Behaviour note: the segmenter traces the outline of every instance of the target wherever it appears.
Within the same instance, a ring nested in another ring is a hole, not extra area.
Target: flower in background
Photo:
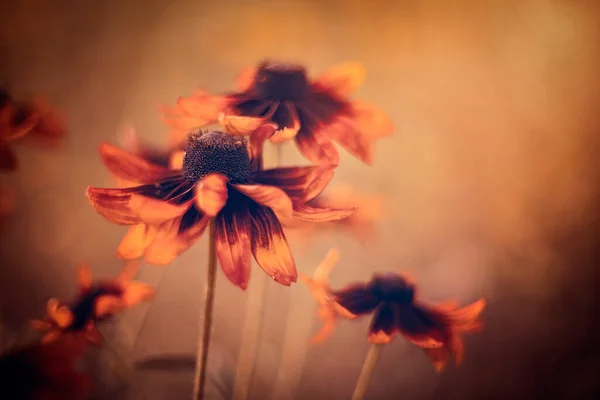
[[[18,166],[18,162],[10,144],[26,136],[43,140],[46,143],[53,144],[63,137],[66,129],[62,120],[42,99],[36,98],[24,103],[19,103],[13,100],[13,99],[6,89],[0,88],[0,170],[7,171],[15,170]]]
[[[75,369],[75,364],[82,356],[87,343],[81,334],[72,333],[63,336],[51,343],[36,344],[13,350],[0,355],[0,394],[2,398],[13,399],[42,400],[69,400],[84,399],[91,386],[91,382],[89,378]]]
[[[187,141],[181,170],[175,170],[154,164],[139,156],[105,144],[100,149],[103,160],[111,172],[123,180],[140,182],[140,186],[118,189],[88,188],[87,195],[91,203],[101,215],[113,223],[132,226],[119,246],[118,256],[124,259],[136,259],[142,257],[151,264],[166,265],[190,247],[203,233],[211,220],[214,224],[217,256],[222,269],[231,282],[243,289],[247,287],[250,277],[251,254],[265,272],[279,283],[288,286],[297,280],[296,267],[279,219],[290,217],[323,222],[345,218],[355,212],[354,208],[339,209],[310,207],[299,209],[301,205],[311,200],[321,192],[333,177],[335,165],[279,168],[262,170],[260,165],[263,142],[278,128],[271,123],[254,130],[248,146],[245,138],[216,131],[191,133]]]
[[[319,342],[325,339],[332,331],[338,317],[353,319],[359,316],[373,313],[368,340],[375,344],[387,344],[399,333],[414,344],[424,349],[438,371],[443,370],[451,355],[457,365],[461,362],[464,350],[461,334],[475,332],[481,329],[483,323],[478,319],[486,304],[485,300],[481,299],[460,309],[454,301],[439,305],[428,305],[415,298],[415,286],[408,278],[398,273],[375,274],[369,282],[351,284],[340,290],[332,290],[329,285],[328,278],[330,271],[339,259],[339,254],[332,252],[316,270],[312,278],[302,277],[319,303],[319,314],[324,323],[322,330],[312,341]]]
[[[363,102],[348,99],[363,84],[365,73],[363,67],[357,63],[346,63],[333,68],[316,79],[310,80],[304,67],[299,65],[285,64],[264,61],[254,68],[243,71],[238,77],[235,92],[221,95],[210,95],[200,91],[189,97],[179,98],[175,107],[163,107],[163,118],[166,123],[183,133],[218,121],[232,134],[248,134],[266,123],[275,123],[279,128],[270,138],[271,142],[278,143],[293,139],[303,155],[312,162],[323,164],[339,164],[339,155],[331,140],[338,142],[351,154],[367,164],[372,164],[373,141],[393,134],[394,127],[389,118],[383,111]]]
[[[319,233],[325,233],[324,228],[341,229],[349,232],[355,236],[359,241],[365,244],[375,235],[376,224],[381,220],[386,204],[386,197],[378,195],[363,195],[357,192],[352,186],[346,185],[335,185],[306,204],[309,206],[322,208],[326,207],[343,208],[352,206],[357,207],[357,211],[352,215],[344,219],[319,226]],[[301,243],[306,244],[316,233],[317,226],[313,223],[300,220],[289,220],[283,225],[289,229],[290,236],[295,235]]]
[[[96,327],[96,322],[104,320],[127,308],[132,307],[142,302],[149,301],[154,295],[154,290],[145,283],[132,280],[138,270],[138,263],[131,262],[126,265],[118,276],[112,280],[93,282],[91,270],[86,264],[79,264],[77,271],[78,295],[70,306],[62,305],[60,301],[54,298],[49,300],[47,304],[47,315],[45,319],[32,321],[32,327],[45,333],[42,339],[42,343],[53,342],[68,332],[82,332],[87,340],[96,344],[101,343],[101,336]]]

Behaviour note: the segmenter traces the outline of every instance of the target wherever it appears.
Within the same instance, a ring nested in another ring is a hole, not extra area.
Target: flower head
[[[362,85],[365,73],[363,67],[356,63],[348,63],[335,67],[316,79],[310,79],[303,66],[263,61],[257,67],[243,71],[237,79],[237,91],[219,96],[197,91],[193,96],[178,99],[177,107],[163,108],[163,119],[171,126],[183,132],[219,121],[231,134],[247,135],[266,123],[275,123],[279,129],[268,139],[275,143],[294,139],[303,156],[316,163],[337,164],[340,158],[331,140],[337,142],[353,155],[369,165],[372,161],[372,145],[374,140],[390,135],[394,129],[390,120],[384,112],[366,103],[348,100],[350,96]]]
[[[83,354],[86,347],[86,343],[82,336],[77,334],[68,334],[51,343],[36,344],[10,351],[0,356],[0,388],[3,398],[18,399],[45,400],[53,399],[70,400],[83,399],[91,386],[91,381],[87,376],[75,370],[75,364]]]
[[[34,136],[45,141],[47,143],[55,143],[62,137],[66,130],[62,119],[41,99],[35,98],[28,102],[20,103],[15,101],[7,90],[0,88],[0,169],[9,171],[17,168],[18,163],[16,157],[11,148],[10,144],[25,136]]]
[[[462,361],[463,345],[460,334],[478,331],[483,326],[479,318],[486,304],[485,300],[481,299],[470,305],[460,308],[453,302],[440,305],[427,305],[417,298],[415,285],[407,277],[396,273],[375,274],[369,282],[351,284],[340,290],[332,290],[329,286],[327,279],[333,263],[327,260],[316,269],[313,278],[303,277],[313,295],[320,304],[319,314],[325,325],[321,331],[312,341],[317,342],[322,341],[332,332],[336,319],[340,317],[352,319],[362,315],[373,314],[368,340],[372,343],[387,344],[399,333],[414,344],[424,349],[434,364],[437,370],[441,370],[447,363],[450,355],[454,358],[456,365]]]
[[[147,262],[160,265],[168,264],[185,251],[202,235],[211,220],[214,224],[217,257],[224,272],[232,282],[242,288],[246,288],[250,278],[250,264],[252,255],[264,271],[278,283],[288,286],[297,279],[296,267],[280,222],[279,218],[297,218],[315,221],[329,221],[344,218],[353,213],[355,208],[337,209],[303,208],[304,204],[318,195],[332,178],[335,166],[290,167],[261,170],[262,143],[277,129],[272,123],[259,127],[251,136],[249,144],[243,136],[233,136],[217,131],[191,133],[188,138],[180,170],[157,165],[140,156],[126,152],[108,144],[103,144],[100,149],[103,160],[113,174],[127,181],[138,181],[138,186],[118,189],[88,188],[87,194],[92,206],[112,223],[132,226],[119,247],[117,254],[124,259],[145,258]]]
[[[47,302],[47,316],[42,320],[36,320],[31,323],[35,329],[45,332],[42,343],[51,342],[70,332],[82,332],[91,343],[101,343],[101,337],[95,326],[96,322],[104,320],[127,308],[133,307],[139,303],[150,300],[154,295],[154,290],[145,283],[133,280],[138,268],[137,263],[129,262],[115,279],[96,282],[92,281],[91,269],[83,263],[78,266],[78,293],[76,299],[69,305],[63,305],[58,299],[52,298]]]

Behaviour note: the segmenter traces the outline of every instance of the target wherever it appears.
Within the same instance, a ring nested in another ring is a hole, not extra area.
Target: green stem
[[[372,344],[370,348],[366,358],[364,362],[352,396],[352,400],[361,400],[363,399],[370,381],[373,372],[381,351],[384,345],[378,344]]]
[[[215,233],[214,220],[209,223],[209,252],[207,276],[204,312],[204,316],[202,326],[202,338],[197,350],[197,363],[194,390],[194,398],[197,400],[203,400],[204,396],[207,372],[208,354],[210,343],[213,318],[217,264],[215,244]]]

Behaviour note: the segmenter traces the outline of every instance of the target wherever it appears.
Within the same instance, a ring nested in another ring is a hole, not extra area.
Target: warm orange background
[[[598,244],[597,217],[600,80],[600,27],[598,2],[521,0],[491,1],[274,0],[216,1],[73,1],[13,0],[1,7],[1,77],[19,97],[40,90],[69,115],[70,137],[65,149],[54,153],[25,147],[17,149],[23,167],[16,174],[0,177],[18,188],[20,199],[16,212],[1,228],[0,310],[6,331],[16,330],[25,319],[41,315],[47,297],[73,295],[75,262],[88,261],[98,276],[112,276],[121,264],[112,256],[126,228],[110,225],[84,199],[85,186],[112,184],[96,153],[101,140],[115,143],[118,128],[132,123],[141,135],[158,144],[165,142],[167,129],[160,121],[156,106],[201,87],[215,92],[230,89],[237,71],[266,57],[302,62],[314,75],[339,62],[363,61],[369,75],[358,96],[385,108],[398,128],[395,136],[378,143],[374,167],[366,167],[344,153],[334,183],[351,184],[366,194],[386,194],[391,207],[379,225],[379,238],[361,247],[351,235],[320,235],[308,244],[289,234],[299,270],[309,274],[334,244],[342,250],[342,262],[332,277],[334,288],[353,280],[367,280],[374,270],[407,270],[417,279],[423,296],[432,300],[456,298],[466,303],[487,296],[486,331],[466,338],[465,365],[437,375],[422,352],[400,339],[385,349],[367,396],[372,399],[569,398],[592,388],[598,357],[598,346],[591,346]],[[329,341],[310,350],[305,343],[316,330],[315,306],[305,286],[298,284],[289,289],[267,281],[265,318],[252,388],[252,399],[348,399],[366,352],[368,319],[342,323]],[[105,331],[128,360],[137,361],[161,354],[190,355],[190,364],[175,372],[136,372],[134,383],[151,399],[181,399],[191,396],[193,362],[204,281],[207,242],[205,238],[167,268],[146,266],[140,277],[161,288],[155,302],[127,313]],[[219,273],[210,381],[232,390],[247,296]],[[101,353],[103,364],[94,368],[99,381],[99,398],[115,398],[121,384],[110,354]],[[305,163],[292,146],[285,150],[286,164]],[[137,344],[133,343],[145,312],[149,317]],[[265,278],[256,267],[249,292]]]

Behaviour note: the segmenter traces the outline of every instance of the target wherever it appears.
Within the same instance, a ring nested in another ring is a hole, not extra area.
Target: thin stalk
[[[131,383],[131,387],[135,393],[135,397],[139,399],[144,399],[146,398],[142,391],[138,388],[133,380],[133,375],[134,371],[129,364],[106,338],[102,332],[98,330],[103,342],[103,347],[108,349],[114,356],[122,368],[123,372],[129,375],[129,379]]]
[[[194,385],[194,398],[197,400],[203,400],[204,396],[207,371],[208,355],[211,337],[211,333],[213,320],[213,314],[215,295],[217,264],[215,244],[215,231],[214,220],[209,223],[209,251],[205,300],[202,328],[202,338],[198,346],[197,353],[197,360],[196,373]]]
[[[371,378],[373,372],[383,346],[385,346],[381,344],[372,344],[370,348],[366,358],[364,362],[352,396],[352,400],[363,400],[367,388],[370,382]]]

